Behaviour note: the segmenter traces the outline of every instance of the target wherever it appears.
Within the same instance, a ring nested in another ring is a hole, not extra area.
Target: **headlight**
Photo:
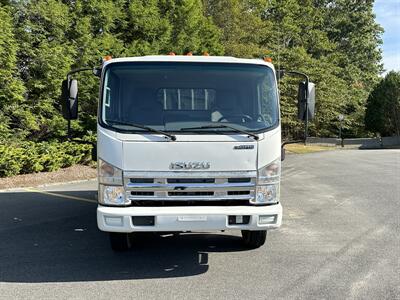
[[[281,170],[281,162],[280,158],[279,158],[274,161],[268,165],[258,170],[258,177],[257,184],[260,185],[272,183],[279,182],[280,178]]]
[[[279,158],[274,161],[266,166],[258,170],[257,185],[255,197],[251,202],[253,204],[274,204],[279,202],[280,190],[281,159]]]
[[[130,204],[130,200],[126,199],[125,192],[123,186],[109,186],[100,184],[99,187],[99,195],[98,199],[101,204],[112,205],[128,205]]]
[[[123,184],[122,175],[122,170],[106,162],[99,158],[98,163],[98,174],[99,182],[100,184],[121,185]]]
[[[130,205],[130,200],[126,199],[125,192],[123,185],[123,179],[122,170],[106,162],[99,158],[98,163],[99,192],[99,203],[107,205]]]
[[[253,204],[274,204],[279,202],[280,186],[279,182],[274,184],[271,184],[267,185],[257,186],[256,191],[255,199],[250,202]]]

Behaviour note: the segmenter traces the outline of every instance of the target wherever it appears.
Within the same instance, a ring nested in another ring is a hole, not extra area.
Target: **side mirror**
[[[68,120],[76,120],[78,117],[78,83],[76,79],[72,79],[74,80],[65,80],[62,82],[62,86],[61,101],[62,105],[63,117]]]
[[[308,120],[313,120],[315,115],[315,84],[311,82],[305,83],[307,82],[302,82],[299,84],[298,95],[298,119],[305,121],[306,119],[307,114],[308,116]]]

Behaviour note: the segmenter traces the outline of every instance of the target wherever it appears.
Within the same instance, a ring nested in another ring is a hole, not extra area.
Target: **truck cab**
[[[257,248],[264,244],[268,230],[279,228],[282,221],[282,207],[280,201],[281,152],[281,131],[276,71],[272,64],[260,59],[241,59],[230,57],[196,56],[172,56],[168,55],[110,59],[104,62],[98,73],[100,77],[100,91],[97,128],[98,192],[97,222],[100,230],[110,233],[111,246],[115,250],[125,250],[131,247],[133,232],[172,232],[241,230],[244,244],[250,248]],[[73,85],[70,80],[68,87]]]

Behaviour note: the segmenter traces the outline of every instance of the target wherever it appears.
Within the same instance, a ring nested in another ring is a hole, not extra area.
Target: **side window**
[[[111,97],[111,89],[108,85],[106,88],[105,86],[105,96],[104,105],[108,108],[110,107]]]
[[[173,89],[169,88],[163,88],[158,90],[157,97],[158,101],[163,104],[163,110],[209,110],[213,106],[215,102],[216,94],[215,90],[211,89],[190,89],[182,88],[184,89],[176,88]]]
[[[118,100],[119,96],[119,79],[116,75],[109,71],[107,71],[105,75],[104,83],[103,96],[103,103],[102,114],[103,120],[112,120],[119,119],[119,113],[120,109],[119,108],[120,104]]]

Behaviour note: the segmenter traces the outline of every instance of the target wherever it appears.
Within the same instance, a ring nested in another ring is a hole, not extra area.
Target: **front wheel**
[[[242,235],[243,242],[247,248],[253,249],[261,247],[265,243],[267,234],[267,230],[257,231],[253,231],[243,230],[241,231]]]
[[[126,251],[130,249],[132,245],[131,242],[131,234],[127,233],[119,233],[111,232],[109,233],[111,248],[115,251]]]

